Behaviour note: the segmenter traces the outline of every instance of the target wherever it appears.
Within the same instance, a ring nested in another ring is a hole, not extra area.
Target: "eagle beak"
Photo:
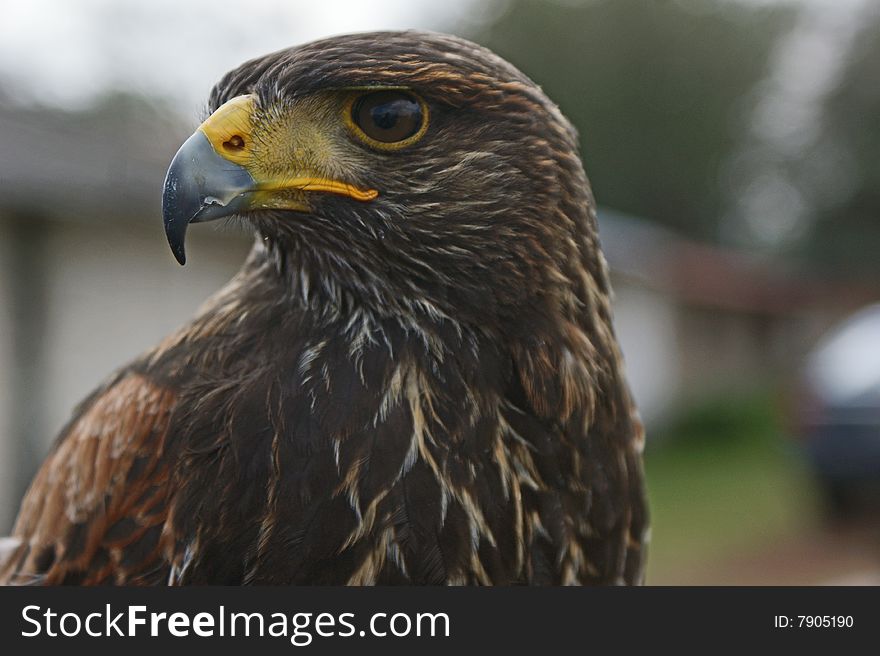
[[[173,159],[165,178],[162,204],[165,233],[174,256],[181,265],[185,264],[185,237],[188,225],[195,222],[207,221],[230,215],[246,208],[248,196],[256,187],[256,182],[246,169],[223,158],[216,152],[205,134],[199,129],[183,144]]]
[[[181,265],[185,264],[185,236],[189,223],[213,220],[245,210],[259,185],[246,167],[249,162],[251,136],[253,132],[254,97],[249,95],[234,98],[220,107],[184,143],[174,157],[165,178],[162,205],[165,232],[173,254]]]
[[[216,110],[181,147],[173,159],[166,175],[163,193],[163,219],[166,236],[174,256],[182,266],[185,262],[185,236],[189,223],[213,220],[257,209],[308,211],[310,207],[303,192],[316,191],[347,196],[359,201],[370,201],[378,196],[378,192],[324,177],[310,170],[306,162],[299,166],[295,159],[290,164],[291,174],[278,174],[279,167],[265,166],[267,156],[265,143],[255,144],[254,135],[255,98],[252,94],[233,98]]]

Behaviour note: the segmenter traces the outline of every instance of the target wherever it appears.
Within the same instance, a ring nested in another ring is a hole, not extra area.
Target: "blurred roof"
[[[162,181],[168,163],[187,132],[178,116],[139,99],[118,96],[107,99],[99,108],[85,112],[70,113],[53,110],[0,106],[0,132],[3,136],[3,146],[0,150],[0,208],[25,213],[43,213],[58,219],[99,220],[112,213],[114,219],[158,215]],[[120,207],[132,208],[124,217],[118,217]]]
[[[682,236],[667,228],[641,218],[603,208],[599,212],[600,236],[607,259],[614,274],[634,281],[641,285],[672,295],[690,304],[726,310],[764,314],[789,314],[814,303],[857,307],[880,297],[880,285],[857,282],[830,282],[796,269],[770,257],[695,241]]]

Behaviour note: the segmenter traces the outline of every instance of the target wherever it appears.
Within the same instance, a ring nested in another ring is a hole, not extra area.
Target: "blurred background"
[[[223,73],[249,57],[330,34],[386,28],[428,28],[460,34],[490,47],[537,80],[580,129],[583,158],[600,206],[600,233],[614,277],[616,321],[631,381],[648,429],[646,463],[654,527],[647,582],[658,584],[880,584],[880,305],[880,211],[880,0],[393,0],[309,3],[280,0],[142,0],[4,0],[0,34],[0,535],[10,528],[24,488],[74,405],[107,375],[179,325],[241,265],[250,240],[229,228],[191,230],[187,268],[175,264],[162,234],[159,203],[165,169],[180,142],[197,126],[210,87]]]

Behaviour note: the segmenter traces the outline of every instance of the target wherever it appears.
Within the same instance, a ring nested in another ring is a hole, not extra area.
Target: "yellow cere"
[[[204,133],[216,152],[226,159],[240,165],[245,166],[249,163],[251,152],[250,148],[253,131],[252,119],[255,99],[253,95],[242,95],[234,98],[225,103],[197,128]]]

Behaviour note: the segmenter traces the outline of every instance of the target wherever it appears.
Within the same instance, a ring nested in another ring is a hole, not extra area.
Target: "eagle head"
[[[541,315],[576,311],[586,277],[604,289],[604,269],[597,250],[592,199],[577,151],[576,132],[540,88],[509,63],[480,46],[453,36],[412,31],[371,33],[336,37],[273,53],[232,70],[212,89],[208,117],[174,157],[165,182],[163,209],[167,239],[180,264],[185,263],[184,238],[188,224],[233,216],[248,220],[281,264],[323,281],[323,286],[382,312],[423,312],[480,323],[515,320],[528,308]]]

